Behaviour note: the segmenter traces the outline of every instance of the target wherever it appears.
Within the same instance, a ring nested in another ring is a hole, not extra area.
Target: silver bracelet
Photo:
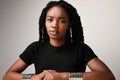
[[[69,74],[69,80],[83,80],[83,77],[82,79],[83,75],[81,72],[73,72]]]
[[[23,74],[22,80],[30,80],[32,76],[32,74]]]

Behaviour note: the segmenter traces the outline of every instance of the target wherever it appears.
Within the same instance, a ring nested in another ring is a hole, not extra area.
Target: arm
[[[90,68],[91,72],[84,72],[83,75],[83,80],[115,80],[115,78],[111,71],[110,70],[102,61],[97,58],[96,58],[92,59],[92,60],[88,62],[88,67]],[[46,74],[46,75],[43,80],[69,80],[69,72],[57,72],[53,70],[47,70],[43,72]]]
[[[23,76],[21,73],[27,66],[22,59],[18,59],[8,70],[5,74],[3,78],[3,80],[22,80],[22,76]]]
[[[3,78],[3,80],[22,80],[23,74],[20,73],[27,68],[27,64],[21,59],[18,59],[9,69],[6,73]],[[31,80],[42,80],[42,79],[44,76],[44,74],[40,73],[42,74],[38,74],[36,75],[34,74],[31,78]]]
[[[110,70],[102,61],[97,58],[96,58],[92,59],[92,60],[88,62],[88,67],[90,68],[91,72],[87,72],[83,73],[83,80],[115,80],[115,78],[113,74]]]
[[[26,69],[27,66],[22,59],[18,59],[8,70],[5,74],[3,78],[3,80],[22,80],[22,76],[24,76],[20,73],[25,69]]]

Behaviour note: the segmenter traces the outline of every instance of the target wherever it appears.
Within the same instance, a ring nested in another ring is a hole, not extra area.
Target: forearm
[[[21,73],[13,72],[8,72],[4,75],[3,80],[22,80],[23,75]]]
[[[115,79],[112,73],[110,72],[99,71],[95,71],[93,72],[87,72],[83,73],[83,80],[115,80]]]
[[[82,78],[84,80],[115,80],[115,79],[112,73],[111,72],[99,71],[95,71],[93,72],[84,72]],[[69,74],[71,73],[65,73],[63,74],[67,76],[63,79],[65,80],[69,80],[69,76],[70,78]],[[77,76],[77,78],[78,78],[78,77]],[[71,78],[71,80],[72,80],[72,79]]]

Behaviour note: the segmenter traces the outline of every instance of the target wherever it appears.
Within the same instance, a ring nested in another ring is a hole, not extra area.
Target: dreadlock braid
[[[67,13],[69,17],[70,28],[68,30],[66,34],[66,40],[67,42],[78,43],[84,43],[83,29],[82,26],[81,22],[80,17],[78,14],[76,9],[70,4],[62,0],[58,1],[52,1],[47,4],[47,5],[42,11],[39,21],[39,42],[42,42],[49,41],[49,37],[46,30],[45,23],[46,15],[49,9],[55,6],[59,6],[63,8]]]

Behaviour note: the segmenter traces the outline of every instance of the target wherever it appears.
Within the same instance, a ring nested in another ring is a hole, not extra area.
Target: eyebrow
[[[46,19],[47,17],[50,18],[55,18],[51,16],[47,16]]]
[[[59,19],[66,19],[66,17],[59,17]],[[55,18],[51,16],[47,16],[46,19],[47,17],[50,18]]]

